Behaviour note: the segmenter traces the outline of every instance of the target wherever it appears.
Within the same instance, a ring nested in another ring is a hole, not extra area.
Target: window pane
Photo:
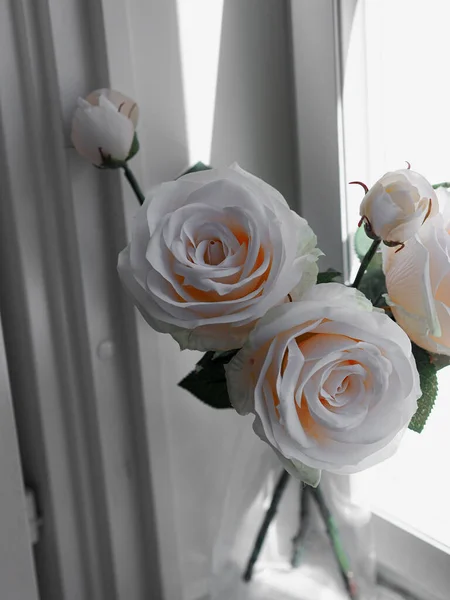
[[[364,0],[359,2],[354,18],[350,40],[344,54],[345,71],[343,95],[346,181],[361,180],[370,185],[387,171],[404,168],[407,161],[433,183],[450,180],[450,89],[448,71],[450,52],[448,25],[450,21],[450,2],[442,0]],[[447,477],[450,448],[450,368],[440,372],[440,391],[435,410],[421,435],[408,431],[397,456],[357,478],[369,486],[374,509],[404,523],[407,528],[414,529],[450,547],[450,523],[447,517],[450,495]],[[347,204],[349,233],[356,229],[361,191],[357,186],[349,186]]]

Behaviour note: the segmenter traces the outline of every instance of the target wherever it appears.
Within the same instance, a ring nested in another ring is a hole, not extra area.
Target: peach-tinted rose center
[[[310,412],[308,404],[304,395],[302,395],[301,402],[299,406],[293,397],[298,418],[305,432],[310,436],[318,440],[323,440],[326,436],[324,429],[316,422]],[[335,334],[320,334],[312,332],[309,332],[297,337],[295,341],[302,353],[308,355],[304,352],[306,343],[317,335],[324,336]],[[278,420],[280,416],[278,407],[280,402],[274,382],[270,382],[271,387],[273,394],[273,401]],[[286,348],[282,359],[280,373],[282,378],[284,376],[287,366],[289,358],[289,352]],[[352,377],[346,376],[342,381],[339,392],[351,389],[352,383]],[[336,410],[319,391],[318,389],[318,398],[322,405],[330,410]],[[359,363],[351,358],[350,360],[344,360],[339,363],[340,366],[351,366]]]
[[[264,282],[268,279],[271,269],[272,259],[270,258],[267,268],[261,275],[235,290],[222,295],[214,290],[207,291],[198,289],[191,285],[185,285],[185,289],[194,301],[205,303],[214,303],[240,299],[245,297],[261,287]],[[217,266],[226,258],[221,240],[210,240],[204,258],[206,264],[213,266]],[[244,259],[241,266],[244,266],[248,251],[250,241],[249,237],[245,231],[230,226],[230,230],[240,245],[245,247]],[[260,245],[255,262],[249,274],[249,276],[259,269],[264,262],[266,250]],[[184,276],[176,276],[177,281],[184,286]],[[186,300],[177,295],[177,299],[181,302],[186,302]]]
[[[225,258],[225,253],[223,248],[223,244],[218,240],[211,240],[207,246],[204,258],[205,263],[207,264],[216,266],[223,262]]]
[[[302,395],[301,403],[299,406],[293,397],[298,418],[305,432],[310,436],[316,439],[323,439],[325,436],[322,428],[315,421],[310,412],[305,396]],[[319,334],[312,332],[309,332],[297,337],[295,341],[301,351],[301,344]],[[283,377],[287,367],[289,356],[289,351],[286,349],[283,356],[280,372],[281,372],[281,377]],[[280,416],[278,407],[280,402],[275,386],[273,386],[273,392],[274,406],[278,420]]]
[[[326,437],[324,431],[313,418],[311,414],[305,397],[302,395],[301,403],[300,407],[297,403],[295,405],[298,418],[301,424],[304,431],[310,436],[318,440],[322,440]]]
[[[436,291],[435,295],[435,299],[440,302],[450,307],[450,275],[444,277],[440,283]]]

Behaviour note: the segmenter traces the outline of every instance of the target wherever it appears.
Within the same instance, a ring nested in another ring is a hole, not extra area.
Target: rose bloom
[[[441,187],[437,192],[439,198],[440,212],[426,222],[414,238],[410,239],[402,250],[396,254],[392,249],[384,249],[383,254],[383,267],[386,277],[386,284],[388,295],[386,299],[397,322],[415,343],[429,351],[450,356],[450,193]]]
[[[128,160],[132,149],[138,115],[137,105],[134,101],[114,90],[98,90],[93,92],[85,99],[79,98],[77,108],[74,114],[72,125],[71,139],[77,152],[96,166],[102,166],[106,158],[121,162]]]
[[[337,283],[315,285],[300,301],[274,308],[257,324],[244,347],[227,366],[227,382],[231,403],[240,414],[254,413],[254,430],[261,439],[271,445],[289,472],[312,485],[318,485],[321,469],[340,474],[357,472],[380,462],[393,454],[417,407],[417,400],[421,395],[418,373],[408,337],[387,315],[373,307],[363,294],[356,290]]]
[[[121,279],[145,319],[157,331],[171,334],[183,348],[202,350],[226,350],[240,347],[257,320],[270,308],[300,294],[315,283],[318,270],[316,262],[320,252],[316,247],[316,237],[306,221],[290,210],[284,198],[274,188],[236,166],[193,173],[154,188],[137,214],[131,244],[120,254],[118,268]]]
[[[369,225],[369,231],[374,235],[391,244],[402,244],[412,237],[420,228],[425,220],[438,212],[438,201],[434,190],[429,182],[421,175],[408,169],[404,169],[387,173],[372,186],[365,196],[360,207],[360,214]]]

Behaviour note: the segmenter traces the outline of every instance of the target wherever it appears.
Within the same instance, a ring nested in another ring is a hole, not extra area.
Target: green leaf
[[[443,188],[450,188],[450,182],[443,182],[436,184],[432,185],[432,186],[434,189]]]
[[[354,245],[355,251],[360,261],[362,260],[369,249],[371,245],[372,241],[366,234],[363,225],[361,225],[356,232],[354,238]]]
[[[437,371],[450,365],[450,356],[439,354],[434,353],[430,353],[430,359],[436,368]]]
[[[422,392],[422,396],[418,401],[418,408],[409,425],[409,429],[421,433],[434,405],[438,390],[437,370],[435,365],[431,360],[430,354],[425,350],[412,343],[412,350],[416,363],[420,378],[420,383]]]
[[[214,352],[210,351],[205,354],[197,364],[195,369],[184,378],[178,385],[191,393],[197,398],[206,404],[217,409],[231,408],[227,387],[224,365],[228,363],[239,350],[233,350],[224,352]]]
[[[213,167],[204,164],[203,162],[199,161],[193,165],[188,169],[182,173],[179,177],[181,177],[187,174],[207,170],[211,170],[212,168]]]
[[[383,297],[383,294],[387,293],[386,287],[385,276],[381,268],[374,268],[372,269],[368,269],[364,275],[358,288],[370,300],[374,306],[378,306]]]
[[[369,238],[365,232],[363,224],[361,225],[356,232],[354,238],[354,248],[357,255],[361,262],[371,246],[373,240]],[[381,252],[377,252],[370,262],[368,266],[367,270],[377,269],[381,269],[382,263],[382,257]]]
[[[327,269],[327,271],[318,273],[317,282],[319,284],[324,283],[328,283],[332,282],[337,278],[342,276],[342,273],[341,273],[336,270],[332,268]]]

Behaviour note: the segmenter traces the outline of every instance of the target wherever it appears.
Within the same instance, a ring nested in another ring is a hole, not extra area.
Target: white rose
[[[123,111],[123,107],[132,101],[123,96],[122,104],[117,96],[113,95],[115,102],[119,102],[118,106],[104,95],[98,92],[94,92],[88,96],[89,100],[78,98],[78,106],[73,117],[71,138],[77,152],[96,166],[102,166],[110,160],[122,162],[130,158],[135,132],[133,120]]]
[[[424,177],[417,173],[408,169],[404,169],[393,172],[389,172],[376,182],[366,194],[360,206],[360,214],[366,225],[366,230],[369,235],[378,237],[390,245],[401,245],[413,236],[420,228],[426,219],[438,212],[438,203],[434,189]]]
[[[450,194],[441,188],[437,190],[441,212],[428,220],[416,235],[410,239],[402,250],[396,254],[392,249],[385,249],[383,253],[383,267],[386,277],[387,301],[397,322],[415,343],[429,351],[450,356]]]
[[[154,188],[137,214],[131,244],[120,254],[118,269],[123,283],[133,297],[136,305],[149,324],[158,331],[172,334],[182,348],[202,350],[226,350],[240,347],[257,320],[270,308],[287,300],[289,294],[296,297],[315,283],[318,271],[316,262],[320,252],[316,247],[316,237],[306,221],[290,210],[285,200],[274,188],[236,166],[193,173]]]
[[[335,283],[315,285],[300,301],[274,308],[260,321],[250,335],[244,347],[227,366],[227,382],[231,403],[240,414],[255,414],[254,430],[261,439],[272,446],[289,472],[315,486],[318,482],[321,469],[342,474],[357,472],[373,465],[392,455],[417,408],[417,400],[421,395],[418,373],[408,337],[388,316],[372,307],[371,303],[357,290]]]

